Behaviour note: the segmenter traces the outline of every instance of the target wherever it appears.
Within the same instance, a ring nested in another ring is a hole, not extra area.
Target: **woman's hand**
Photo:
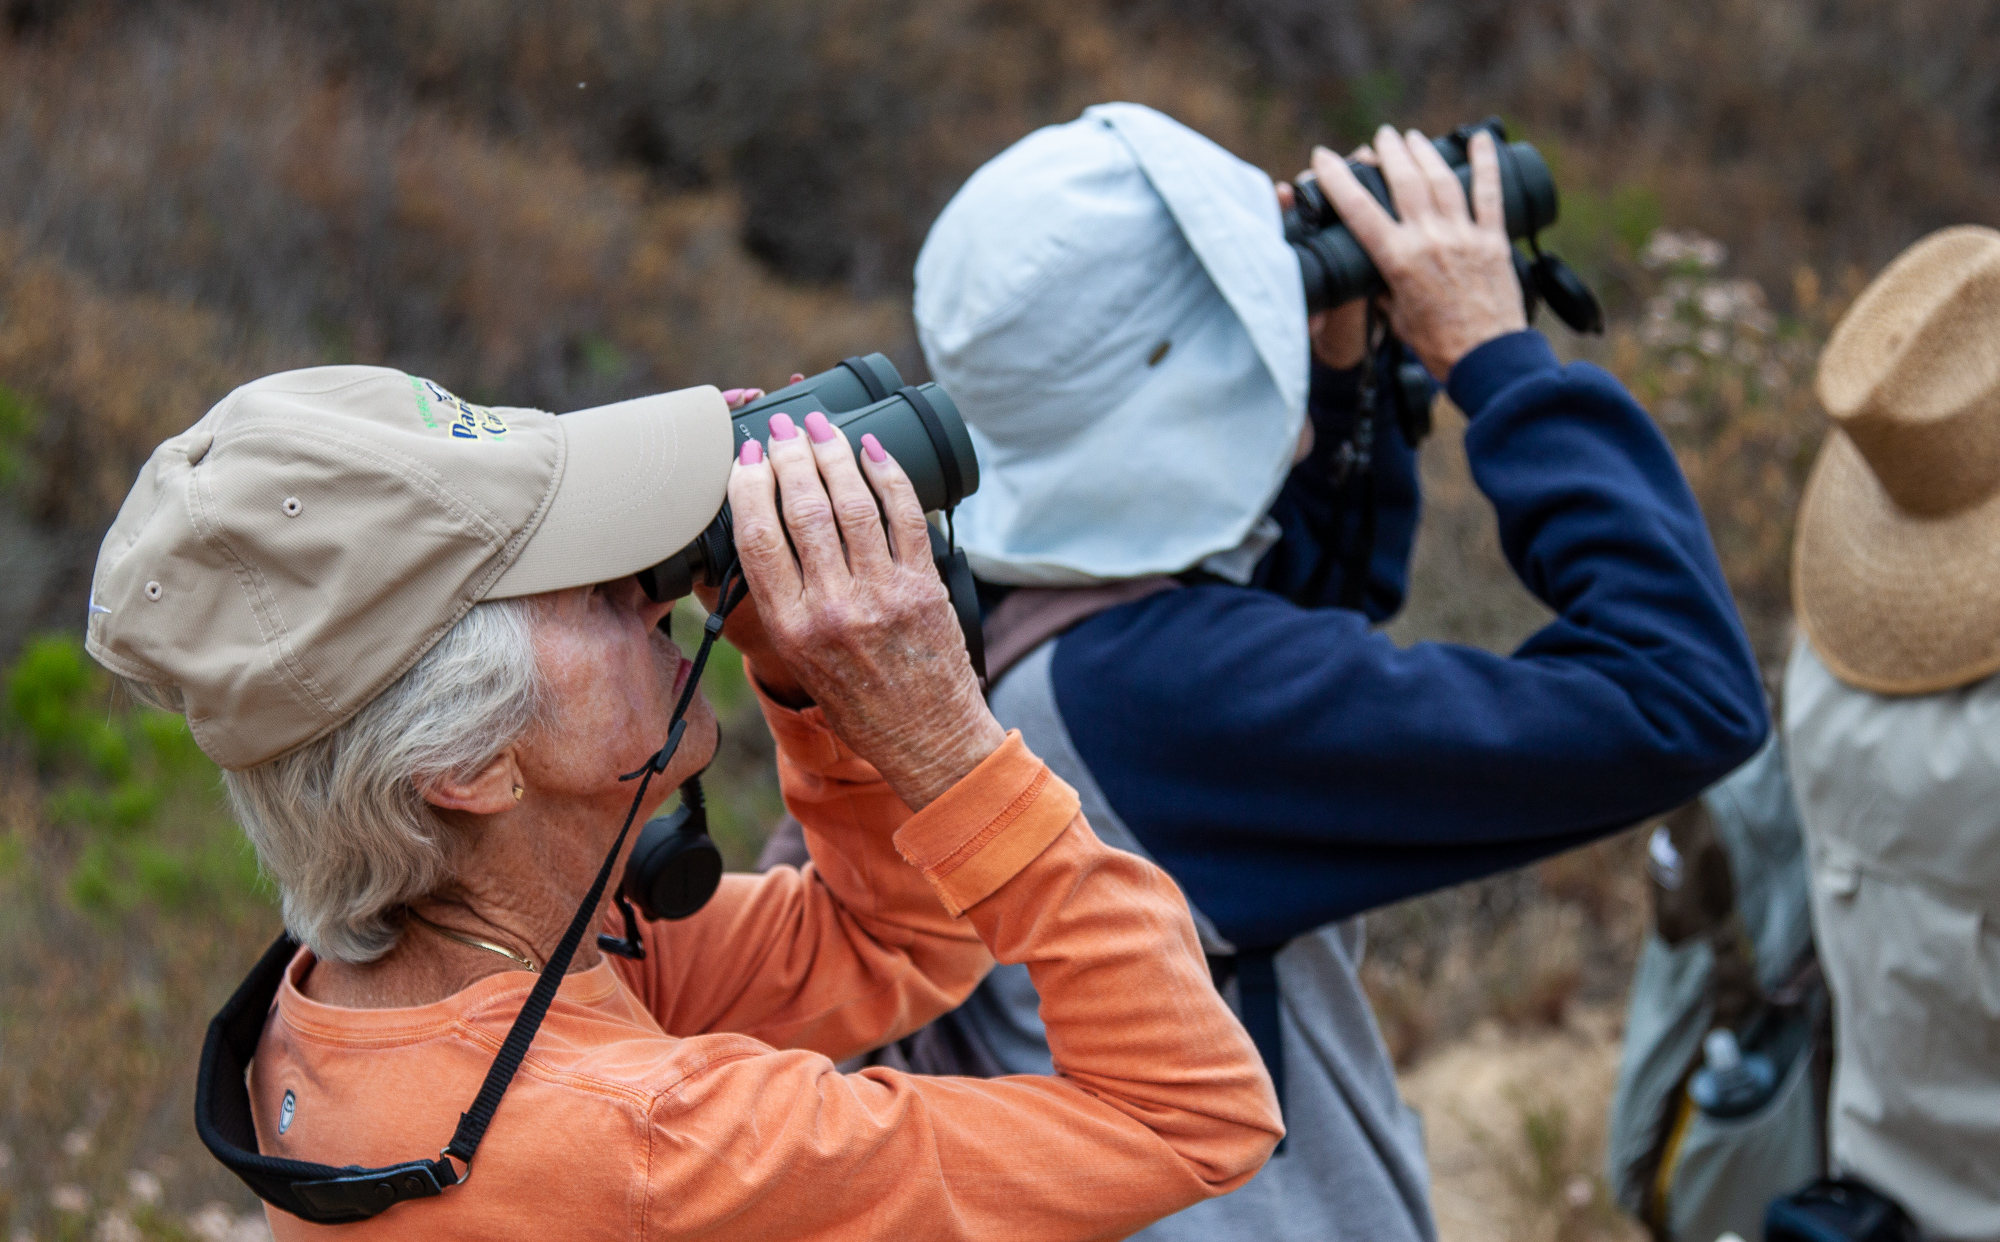
[[[1313,151],[1312,170],[1341,218],[1373,260],[1390,290],[1382,301],[1393,330],[1434,376],[1444,380],[1458,360],[1485,341],[1527,326],[1505,227],[1497,153],[1491,135],[1482,131],[1471,141],[1472,210],[1455,174],[1422,134],[1412,129],[1406,138],[1384,125],[1373,148],[1400,219],[1392,216],[1366,191],[1341,159],[1322,147]]]
[[[905,472],[871,437],[863,437],[866,478],[842,432],[818,413],[806,416],[804,434],[783,414],[772,418],[769,461],[754,440],[745,444],[728,486],[738,553],[756,605],[763,637],[849,746],[872,764],[911,809],[920,811],[999,747],[1005,736],[980,693],[945,586],[934,569],[923,512]]]
[[[722,634],[737,650],[751,661],[758,681],[767,695],[784,705],[795,708],[810,706],[813,700],[774,648],[757,612],[754,599],[746,597],[732,610]],[[764,389],[751,387],[722,390],[721,395],[732,411],[766,396]],[[696,584],[693,593],[705,609],[713,613],[719,602],[718,587],[708,584]],[[787,383],[796,384],[804,378],[803,373],[793,373]]]

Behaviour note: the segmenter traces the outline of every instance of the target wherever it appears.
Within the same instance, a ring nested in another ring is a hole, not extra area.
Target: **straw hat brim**
[[[2000,495],[1939,518],[1914,515],[1894,504],[1850,438],[1836,427],[1830,432],[1813,469],[1801,506],[1794,549],[1793,593],[1797,617],[1815,652],[1832,672],[1847,684],[1882,694],[1909,695],[1932,693],[1964,685],[2000,670]]]

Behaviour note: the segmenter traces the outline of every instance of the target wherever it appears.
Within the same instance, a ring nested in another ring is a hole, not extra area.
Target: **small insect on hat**
[[[2000,231],[1968,225],[1935,232],[1900,255],[1871,283],[1838,325],[1819,362],[1817,394],[1834,423],[1815,465],[1801,507],[1794,551],[1794,599],[1799,622],[1823,663],[1844,682],[1882,694],[1920,694],[1955,688],[2000,670]]]
[[[198,745],[222,767],[241,771],[324,736],[354,716],[431,648],[475,603],[615,580],[655,564],[690,541],[713,518],[724,498],[734,443],[727,409],[716,388],[694,388],[566,414],[469,404],[428,380],[381,367],[335,366],[284,372],[238,387],[191,427],[156,448],[103,541],[92,582],[86,647],[107,669],[177,695]]]

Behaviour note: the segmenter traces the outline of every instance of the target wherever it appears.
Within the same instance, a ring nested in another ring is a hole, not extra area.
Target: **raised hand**
[[[832,727],[915,810],[929,804],[992,753],[1006,736],[983,701],[947,591],[933,566],[923,511],[907,476],[872,436],[864,437],[861,466],[842,432],[817,412],[805,418],[804,434],[785,414],[772,418],[769,460],[755,440],[745,443],[729,485],[737,549],[756,607],[762,640],[825,713]]]
[[[1393,217],[1365,190],[1340,158],[1324,148],[1314,149],[1313,172],[1341,218],[1373,260],[1390,289],[1382,302],[1394,332],[1436,378],[1444,379],[1459,359],[1487,340],[1526,327],[1526,318],[1505,227],[1497,152],[1490,134],[1481,132],[1471,141],[1472,199],[1470,210],[1457,177],[1424,135],[1413,129],[1405,136],[1384,125],[1372,145],[1397,213]]]

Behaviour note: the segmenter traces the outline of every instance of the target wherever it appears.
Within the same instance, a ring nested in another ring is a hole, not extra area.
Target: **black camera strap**
[[[479,1092],[437,1159],[409,1161],[383,1167],[333,1166],[260,1154],[245,1077],[298,942],[287,933],[274,942],[209,1026],[201,1058],[197,1084],[196,1129],[205,1146],[265,1202],[315,1224],[339,1224],[369,1219],[399,1202],[436,1196],[469,1178],[474,1155],[566,975],[574,954],[590,925],[653,777],[667,769],[685,733],[685,716],[727,616],[748,591],[733,560],[723,574],[717,610],[709,616],[688,679],[671,717],[667,741],[644,765],[619,779],[640,782],[621,829],[555,952],[549,958],[486,1075]]]

